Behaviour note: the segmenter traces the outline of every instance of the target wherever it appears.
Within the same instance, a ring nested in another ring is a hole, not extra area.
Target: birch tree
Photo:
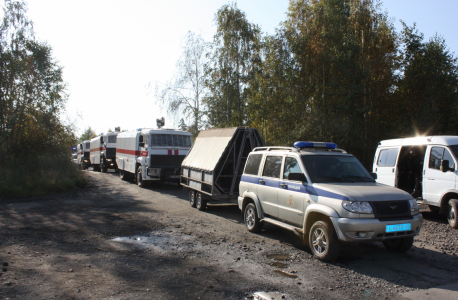
[[[205,107],[202,101],[207,91],[205,84],[205,69],[207,48],[208,46],[201,36],[189,31],[186,35],[184,39],[183,51],[179,60],[176,65],[176,70],[174,78],[163,86],[156,85],[156,96],[162,106],[166,108],[168,114],[176,121],[183,119],[183,124],[186,119],[191,123],[189,130],[195,138],[205,124]]]

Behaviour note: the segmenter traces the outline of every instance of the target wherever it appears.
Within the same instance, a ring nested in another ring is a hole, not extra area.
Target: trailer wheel
[[[143,179],[142,181],[142,168],[140,165],[137,170],[137,185],[142,188],[145,188],[147,184]]]
[[[196,195],[195,200],[196,198],[196,208],[200,211],[202,211],[206,209],[207,207],[207,200],[203,198],[201,193],[197,192]]]
[[[246,226],[248,231],[255,233],[261,231],[262,227],[263,227],[263,223],[261,223],[257,213],[257,211],[256,207],[254,203],[250,203],[245,207],[244,214],[244,222]]]
[[[195,209],[196,205],[195,194],[194,190],[190,190],[189,193],[189,198],[191,206],[192,207],[194,207]]]

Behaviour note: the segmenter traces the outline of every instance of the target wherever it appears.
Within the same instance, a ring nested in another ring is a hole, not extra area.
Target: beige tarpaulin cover
[[[212,172],[217,164],[237,129],[237,126],[232,128],[214,129],[201,131],[198,136],[191,150],[182,163],[182,167],[187,167],[205,171]]]

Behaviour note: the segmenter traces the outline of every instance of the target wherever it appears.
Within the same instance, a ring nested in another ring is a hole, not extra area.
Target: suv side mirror
[[[445,172],[450,171],[453,169],[449,168],[449,161],[447,160],[442,160],[440,170],[441,168],[441,171],[445,173]]]
[[[304,174],[302,173],[289,173],[288,176],[288,180],[296,181],[307,182],[307,180]]]
[[[139,145],[140,147],[144,147],[144,142],[140,142]]]

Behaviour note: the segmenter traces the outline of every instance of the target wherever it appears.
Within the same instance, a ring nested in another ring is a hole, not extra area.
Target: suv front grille
[[[371,202],[372,207],[374,211],[376,218],[394,218],[404,216],[410,216],[410,203],[406,200],[400,200],[398,201],[385,201]]]

